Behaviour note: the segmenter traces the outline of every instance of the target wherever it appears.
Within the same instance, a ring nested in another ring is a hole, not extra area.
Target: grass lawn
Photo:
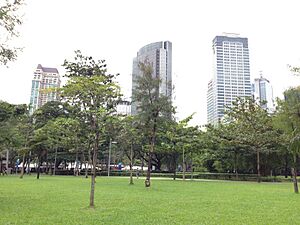
[[[259,184],[250,182],[210,181],[192,181],[152,180],[152,186],[148,190],[144,186],[144,179],[135,180],[135,185],[129,185],[127,178],[114,178],[97,177],[95,196],[95,210],[88,208],[89,200],[90,180],[82,177],[48,176],[41,176],[40,180],[36,180],[34,176],[25,176],[23,180],[13,176],[0,176],[0,224],[39,224],[43,225],[48,224],[75,224],[126,224],[130,225],[137,224],[170,224],[249,224],[253,225],[260,224],[289,224],[293,225],[300,224],[300,195],[293,194],[293,187],[291,183],[263,183]]]

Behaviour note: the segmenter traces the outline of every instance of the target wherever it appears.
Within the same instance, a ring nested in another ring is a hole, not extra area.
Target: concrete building
[[[117,114],[119,115],[128,116],[126,115],[131,115],[131,105],[130,101],[124,100],[121,101],[121,102],[117,104]]]
[[[241,37],[237,34],[225,33],[222,36],[216,36],[213,40],[213,79],[208,83],[207,102],[207,123],[216,124],[224,115],[225,108],[231,106],[233,101],[235,101],[237,97],[251,97],[250,67],[249,58],[248,39]]]
[[[161,82],[159,88],[159,92],[164,95],[172,97],[172,43],[169,41],[160,41],[162,42],[157,42],[149,44],[143,47],[137,52],[137,56],[133,59],[132,82],[132,93],[136,86],[136,81],[137,77],[141,76],[143,74],[139,68],[139,62],[144,63],[142,62],[148,61],[152,65],[153,69],[153,76],[160,78]],[[132,115],[135,115],[137,113],[136,108],[137,106],[135,102],[132,102],[131,111]]]
[[[252,87],[253,95],[254,99],[260,104],[262,108],[266,109],[269,113],[271,113],[275,111],[275,104],[273,96],[273,89],[271,84],[269,80],[263,77],[261,72],[260,77],[261,78],[256,78]]]
[[[59,73],[57,69],[56,68],[52,68],[44,67],[40,64],[38,64],[33,76],[31,92],[29,113],[31,114],[37,109],[46,103],[46,102],[53,101],[58,99],[57,93],[55,91],[53,92],[49,92],[45,91],[46,89],[51,88],[59,88],[61,82]]]

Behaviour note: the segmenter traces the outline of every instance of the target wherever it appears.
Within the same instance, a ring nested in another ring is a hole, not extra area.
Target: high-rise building
[[[43,105],[47,102],[57,100],[57,92],[53,91],[52,92],[46,91],[46,89],[51,88],[59,88],[61,82],[59,73],[57,69],[55,68],[50,68],[44,67],[40,64],[39,63],[34,73],[32,84],[30,102],[30,108],[29,113],[31,114],[37,109]]]
[[[222,36],[216,36],[213,40],[213,58],[214,76],[208,85],[207,100],[207,117],[208,123],[215,124],[224,116],[224,112],[226,108],[231,106],[233,101],[235,101],[237,97],[251,97],[250,67],[249,60],[248,38],[239,37],[239,34],[224,33]]]
[[[139,62],[144,63],[142,62],[148,61],[153,68],[153,76],[160,78],[161,82],[159,88],[160,93],[171,97],[172,93],[172,43],[169,41],[160,41],[162,42],[157,42],[149,44],[143,47],[138,51],[136,56],[133,61],[132,82],[132,93],[136,86],[136,81],[137,77],[141,76],[142,72],[139,68]],[[131,111],[132,115],[135,115],[137,113],[136,104],[135,102],[132,102]]]
[[[252,87],[253,91],[253,96],[256,101],[260,104],[262,108],[267,110],[270,114],[271,113],[275,111],[275,105],[273,95],[273,89],[271,84],[270,81],[263,77],[261,72],[260,77],[261,78],[256,78]]]
[[[130,115],[131,113],[131,102],[126,100],[123,100],[119,102],[116,107],[116,111],[117,115],[126,116]]]

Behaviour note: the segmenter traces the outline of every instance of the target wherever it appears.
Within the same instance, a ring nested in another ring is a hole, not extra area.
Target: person
[[[28,165],[26,168],[26,173],[29,174],[30,172],[30,167]]]
[[[7,172],[6,167],[4,165],[3,172],[3,177],[5,174],[8,175]]]
[[[118,164],[118,167],[119,173],[122,169],[122,163],[120,161]]]
[[[181,165],[178,165],[178,172],[181,172],[182,170],[182,169]]]
[[[139,176],[139,168],[137,168],[136,173],[136,177],[138,180]]]

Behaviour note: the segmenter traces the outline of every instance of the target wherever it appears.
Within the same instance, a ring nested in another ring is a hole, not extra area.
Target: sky
[[[207,1],[191,0],[154,0],[150,1],[142,0],[27,0],[24,8],[23,25],[19,28],[20,36],[13,40],[13,44],[23,48],[16,61],[8,64],[8,68],[0,65],[0,100],[7,101],[14,104],[29,103],[32,77],[37,65],[41,64],[45,67],[57,67],[61,75],[65,73],[62,65],[65,59],[72,60],[75,55],[74,51],[80,49],[84,55],[92,56],[96,59],[105,59],[110,73],[120,73],[118,80],[125,96],[130,98],[131,88],[132,61],[140,48],[150,43],[169,40],[173,45],[173,82],[175,94],[174,104],[177,108],[177,118],[182,119],[195,112],[193,124],[202,125],[206,123],[206,97],[208,81],[213,77],[212,40],[216,35],[220,35],[224,32],[233,33],[239,33],[241,37],[247,37],[249,45],[251,81],[260,76],[258,71],[263,71],[263,76],[270,80],[273,87],[274,97],[281,97],[284,90],[290,87],[299,85],[300,77],[293,76],[289,71],[287,65],[300,66],[300,41],[299,16],[300,0],[271,1],[245,0],[211,0]]]

